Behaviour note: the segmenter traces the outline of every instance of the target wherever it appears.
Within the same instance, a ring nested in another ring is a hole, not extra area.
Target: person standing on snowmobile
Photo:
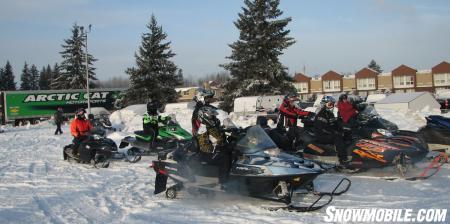
[[[63,123],[64,119],[64,117],[62,107],[59,106],[54,114],[54,120],[57,127],[55,132],[54,135],[63,134],[62,130],[61,129],[61,124]]]
[[[71,133],[74,138],[73,140],[74,146],[74,151],[76,152],[80,146],[82,142],[88,139],[89,132],[92,131],[93,127],[88,119],[86,119],[85,113],[86,113],[85,109],[81,108],[77,110],[75,119],[72,122],[70,126]]]
[[[143,129],[145,134],[148,135],[154,135],[154,139],[156,139],[159,133],[159,124],[161,123],[165,126],[171,118],[169,117],[171,116],[161,116],[160,113],[164,113],[165,105],[158,100],[151,100],[151,101],[147,103],[147,111],[143,116]]]
[[[279,110],[279,114],[277,126],[277,130],[282,133],[285,133],[287,128],[288,146],[282,148],[289,151],[295,150],[295,146],[292,145],[295,139],[299,134],[299,128],[297,125],[297,120],[300,118],[304,118],[315,115],[311,112],[305,111],[298,106],[298,95],[295,91],[291,93],[287,94],[284,98],[283,102],[280,106]]]
[[[333,112],[335,102],[334,98],[329,96],[325,96],[323,100],[325,104],[320,110],[317,114],[314,121],[314,133],[316,137],[316,141],[321,144],[334,144],[336,148],[337,153],[340,164],[345,166],[348,162],[346,149],[344,143],[341,129]]]
[[[358,113],[358,111],[353,104],[349,101],[348,96],[347,94],[343,94],[339,97],[339,101],[337,105],[338,111],[338,117],[340,117],[344,126],[347,126],[353,129],[355,127],[356,123],[356,117]]]
[[[199,89],[194,99],[196,105],[192,117],[192,133],[195,139],[197,139],[199,148],[200,160],[213,164],[219,165],[219,183],[222,184],[226,181],[231,164],[231,156],[226,149],[225,142],[225,136],[221,129],[221,123],[217,116],[217,108],[209,104],[215,94],[211,91],[203,89]]]

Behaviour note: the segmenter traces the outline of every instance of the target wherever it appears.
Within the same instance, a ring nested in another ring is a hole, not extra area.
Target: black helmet
[[[147,103],[147,111],[152,114],[157,114],[158,110],[161,113],[163,113],[165,108],[165,106],[161,101],[157,100],[151,100],[151,101]]]
[[[85,117],[86,110],[82,108],[79,108],[76,112],[75,114],[78,119],[84,119]]]
[[[343,101],[344,99],[348,99],[348,95],[344,93],[345,94],[341,94],[339,97],[339,102]]]
[[[285,99],[291,102],[297,101],[299,96],[297,92],[292,92],[288,93],[285,97]]]
[[[197,91],[197,92],[194,98],[194,101],[198,102],[202,102],[204,104],[209,100],[210,100],[214,97],[214,93],[213,91],[202,88],[198,88]]]
[[[204,124],[212,126],[215,126],[217,119],[218,112],[217,111],[215,108],[208,106],[203,106],[199,111],[198,116],[201,122]]]
[[[328,103],[332,103],[334,105],[336,101],[332,96],[324,96],[321,101],[322,104],[325,105]]]

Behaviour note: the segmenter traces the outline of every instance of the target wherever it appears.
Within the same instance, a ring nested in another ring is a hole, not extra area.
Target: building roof
[[[376,103],[381,104],[401,103],[408,103],[421,96],[425,94],[430,94],[427,92],[413,92],[411,93],[396,93],[392,94],[381,100]]]
[[[355,77],[358,78],[372,78],[376,77],[379,73],[372,69],[366,67],[362,69],[356,73],[355,72]]]
[[[433,74],[450,73],[450,63],[449,63],[445,61],[442,62],[432,68],[432,72]]]
[[[329,71],[323,75],[322,76],[322,80],[341,80],[343,77],[344,76],[334,71],[331,70]]]
[[[402,64],[393,70],[392,71],[392,75],[394,76],[411,75],[417,73],[417,70]]]
[[[311,79],[311,77],[309,77],[301,73],[296,73],[293,79],[294,79],[294,82],[309,82]]]

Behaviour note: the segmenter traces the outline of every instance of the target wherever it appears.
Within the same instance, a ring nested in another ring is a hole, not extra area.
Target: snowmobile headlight
[[[279,155],[280,153],[280,149],[278,148],[272,148],[264,150],[264,154],[265,153],[273,157],[275,157]]]
[[[384,136],[386,136],[391,137],[392,135],[392,134],[389,130],[383,129],[377,129],[377,132]]]

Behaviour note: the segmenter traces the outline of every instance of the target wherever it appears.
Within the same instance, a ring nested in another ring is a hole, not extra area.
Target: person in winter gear
[[[355,120],[358,113],[358,111],[355,107],[348,99],[348,98],[347,94],[343,94],[339,97],[339,101],[337,105],[339,115],[342,119],[342,121],[344,124],[348,124],[352,127],[355,122]]]
[[[231,166],[231,157],[230,153],[225,146],[225,136],[221,129],[221,123],[217,116],[218,115],[217,110],[214,106],[209,105],[210,101],[215,93],[209,92],[211,91],[200,90],[194,99],[197,104],[192,116],[193,132],[194,137],[198,142],[199,154],[200,160],[208,163],[217,165],[219,168],[219,183],[222,184],[227,180],[229,171]]]
[[[333,97],[328,97],[325,99],[326,103],[317,114],[314,121],[314,135],[315,133],[317,143],[324,144],[334,144],[337,152],[339,161],[342,165],[346,165],[348,163],[347,154],[343,139],[342,132],[336,118],[335,117],[333,112],[335,101]]]
[[[298,94],[296,93],[290,93],[285,96],[285,97],[282,104],[281,104],[279,109],[280,113],[278,124],[282,126],[283,127],[296,127],[297,125],[297,121],[299,117],[306,117],[310,115],[310,112],[306,111],[305,111],[298,106]]]
[[[70,126],[71,133],[74,137],[73,141],[74,145],[74,152],[76,152],[80,146],[82,142],[88,139],[89,132],[92,131],[93,128],[90,122],[85,116],[86,111],[81,108],[77,110],[75,119],[72,122]]]
[[[194,96],[193,100],[196,104],[193,112],[191,120],[192,128],[192,134],[195,135],[200,127],[201,123],[198,116],[200,109],[204,106],[209,106],[214,96],[214,92],[201,88],[200,87],[197,91],[196,95]]]
[[[161,122],[164,126],[165,125],[169,122],[171,118],[168,116],[162,116],[158,113],[163,113],[164,111],[165,105],[158,100],[151,100],[151,101],[147,103],[147,111],[143,116],[143,126],[144,134],[149,135],[154,135],[152,139],[156,139],[159,133],[159,126]]]
[[[61,126],[64,120],[64,117],[62,107],[58,107],[56,112],[54,114],[54,120],[57,127],[54,134],[56,135],[60,134],[64,134],[63,133],[61,129]]]
[[[288,141],[283,148],[285,150],[291,151],[295,150],[296,146],[294,146],[294,142],[300,131],[299,127],[297,125],[297,121],[300,117],[304,118],[313,115],[313,113],[305,111],[300,108],[298,104],[298,94],[295,92],[286,95],[279,109],[279,114],[277,126],[277,130],[282,133],[285,133],[287,128],[287,133],[286,133]]]

